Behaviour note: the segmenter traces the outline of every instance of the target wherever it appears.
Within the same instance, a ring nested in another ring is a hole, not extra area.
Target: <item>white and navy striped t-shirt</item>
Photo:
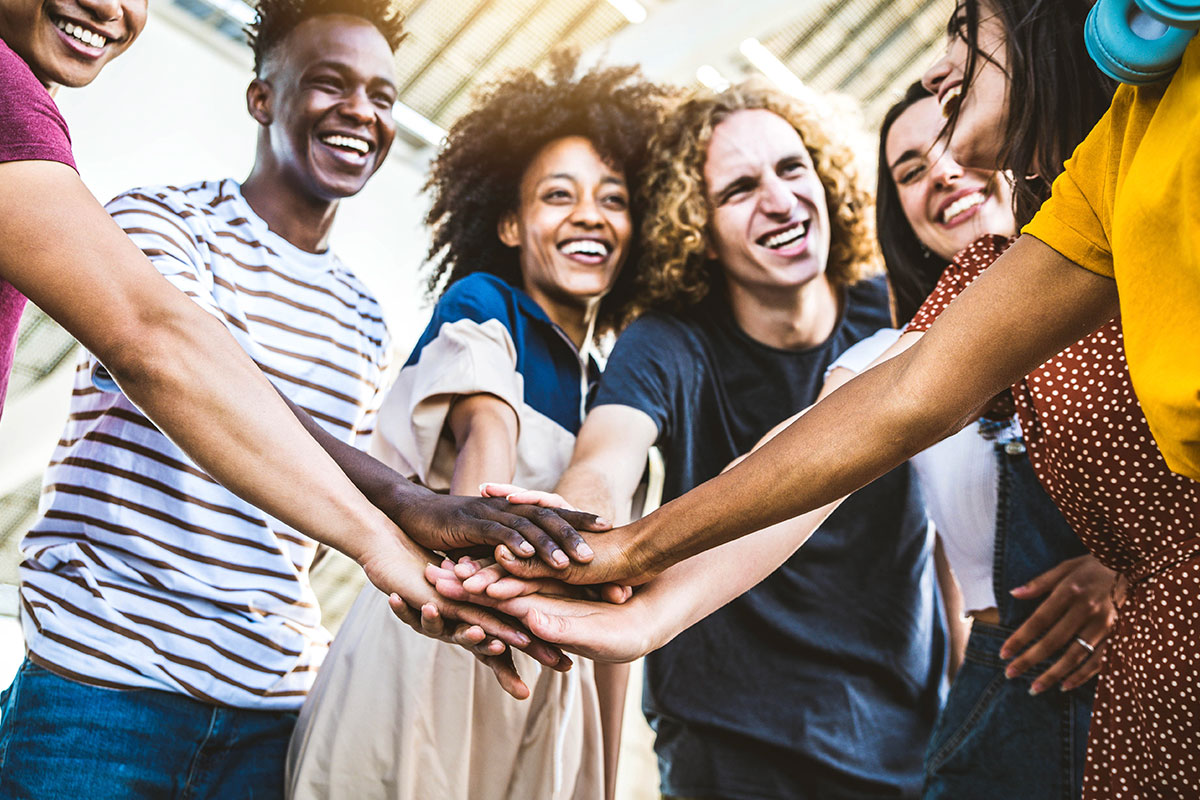
[[[33,659],[61,675],[104,687],[156,689],[184,693],[203,701],[245,708],[290,709],[299,708],[329,645],[309,579],[316,543],[229,493],[199,469],[118,392],[99,389],[109,383],[95,359],[85,354],[76,376],[70,416],[45,477],[40,518],[22,542],[21,588],[24,634]],[[336,437],[365,448],[381,400],[390,343],[377,300],[331,253],[304,253],[270,231],[245,201],[235,180],[134,190],[113,199],[107,210],[169,280],[222,322],[276,385]]]

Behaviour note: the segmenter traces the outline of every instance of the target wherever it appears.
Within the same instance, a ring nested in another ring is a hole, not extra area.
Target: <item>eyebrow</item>
[[[340,62],[328,59],[322,59],[308,64],[305,69],[303,74],[307,74],[314,70],[325,68],[331,69],[344,75],[349,75],[355,77],[360,77],[356,71],[345,64]],[[386,77],[378,75],[366,78],[367,83],[382,83],[393,89],[397,89],[395,81]]]
[[[549,175],[543,177],[539,182],[543,182],[548,180],[561,179],[576,181],[577,179],[575,175],[568,173],[560,173],[562,172]],[[601,179],[601,183],[613,183],[624,188],[626,184],[624,180],[615,176],[607,176]]]
[[[902,153],[889,167],[889,169],[894,169],[902,163],[908,160],[921,157],[924,153],[914,148],[910,148]]]

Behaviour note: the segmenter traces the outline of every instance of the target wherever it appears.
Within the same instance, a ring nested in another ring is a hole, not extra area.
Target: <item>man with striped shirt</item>
[[[6,699],[0,791],[56,797],[272,797],[282,793],[283,758],[295,716],[327,649],[328,640],[308,578],[317,543],[233,495],[202,471],[131,404],[94,357],[86,353],[77,372],[69,419],[46,475],[41,516],[22,544],[21,595],[29,656]],[[372,500],[418,538],[437,526],[406,524],[410,493],[380,466],[349,449],[370,435],[388,367],[389,338],[377,301],[326,246],[339,199],[357,193],[383,161],[394,136],[394,49],[401,37],[399,19],[384,0],[264,0],[251,33],[257,76],[247,92],[248,110],[260,125],[255,166],[243,185],[230,179],[130,190],[111,202],[108,211],[165,277],[223,324],[291,403],[307,412],[309,429]],[[447,550],[470,539],[466,522],[420,544]],[[534,539],[529,521],[498,513],[497,521]]]

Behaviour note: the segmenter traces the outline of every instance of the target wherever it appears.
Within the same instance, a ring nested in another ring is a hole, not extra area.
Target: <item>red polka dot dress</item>
[[[1118,319],[1055,356],[1011,389],[1035,473],[1087,548],[1104,564],[1124,574],[1130,586],[1107,646],[1093,713],[1083,791],[1084,798],[1200,798],[1200,483],[1170,472],[1156,445],[1132,387],[1124,356],[1121,327]],[[1008,247],[1004,237],[985,237],[958,254],[908,328],[924,332],[950,303]]]

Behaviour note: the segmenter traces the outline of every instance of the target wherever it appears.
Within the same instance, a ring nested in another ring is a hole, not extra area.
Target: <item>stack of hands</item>
[[[530,691],[515,669],[509,648],[515,646],[549,668],[566,672],[573,664],[566,651],[599,661],[628,663],[673,639],[679,628],[637,588],[665,569],[670,563],[651,564],[631,546],[633,538],[598,517],[578,511],[557,494],[523,489],[509,484],[483,484],[482,495],[545,514],[528,513],[539,525],[521,526],[524,539],[509,528],[501,544],[452,550],[425,568],[425,577],[438,599],[418,606],[392,593],[389,604],[396,615],[418,632],[465,648],[492,669],[501,686],[514,697],[525,700]],[[1011,592],[1020,599],[1044,598],[1036,611],[1007,639],[1001,655],[1010,660],[1005,673],[1010,680],[1041,666],[1030,688],[1033,694],[1052,688],[1070,690],[1093,678],[1101,669],[1105,639],[1116,621],[1116,574],[1088,555],[1066,561]],[[1080,640],[1099,642],[1093,649],[1069,646]],[[598,534],[587,541],[572,526]]]

